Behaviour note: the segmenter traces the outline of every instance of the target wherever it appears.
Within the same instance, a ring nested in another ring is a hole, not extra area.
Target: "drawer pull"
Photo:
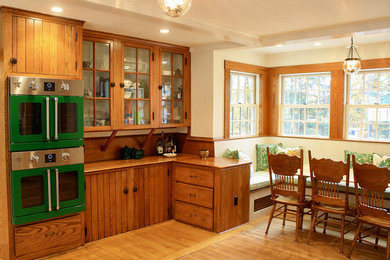
[[[196,213],[190,213],[190,217],[196,217],[197,216]]]
[[[189,193],[189,196],[192,197],[196,197],[196,194],[192,193]]]
[[[195,175],[190,175],[190,178],[197,178],[199,176]]]

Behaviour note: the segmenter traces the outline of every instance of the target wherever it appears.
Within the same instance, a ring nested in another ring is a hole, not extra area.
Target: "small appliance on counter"
[[[17,152],[11,152],[11,158],[12,162],[11,169],[12,199],[12,224],[17,225],[32,222],[84,211],[85,207],[84,182],[84,147],[71,148]]]
[[[83,138],[83,81],[79,80],[71,80],[36,78],[13,76],[8,78],[9,94],[10,146],[10,151],[21,151],[83,146],[84,143]]]

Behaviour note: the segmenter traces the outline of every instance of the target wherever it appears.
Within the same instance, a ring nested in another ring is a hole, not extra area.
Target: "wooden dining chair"
[[[348,154],[346,163],[323,158],[319,159],[312,158],[311,151],[308,151],[309,157],[310,171],[312,194],[312,210],[313,216],[307,240],[308,245],[311,238],[312,232],[317,224],[322,224],[323,233],[326,234],[326,228],[336,231],[340,231],[340,253],[343,253],[343,249],[345,229],[345,216],[349,215],[353,215],[354,209],[349,207],[348,200],[349,170],[350,172],[350,157]],[[340,185],[344,178],[345,180],[345,194],[340,193]],[[334,225],[340,225],[340,229],[333,228],[328,226],[328,223]],[[329,216],[329,214],[338,215],[339,218]],[[323,213],[319,217],[318,215],[319,211]],[[347,224],[352,224],[349,220]]]
[[[359,224],[354,237],[353,242],[347,257],[350,258],[353,249],[356,244],[357,239],[375,246],[376,248],[378,245],[378,237],[387,240],[387,244],[386,259],[390,259],[390,214],[384,206],[384,193],[390,183],[390,170],[386,168],[380,168],[371,164],[357,164],[353,155],[352,157],[356,200],[357,208],[357,219]],[[365,224],[376,228],[377,232],[373,233],[362,229],[363,224]],[[375,243],[363,239],[361,234],[365,234],[367,236],[372,236],[376,238]],[[387,236],[380,235],[380,230],[387,230]]]
[[[273,204],[265,234],[268,234],[270,225],[273,218],[278,218],[283,220],[283,227],[286,220],[296,222],[296,226],[295,241],[298,241],[298,234],[299,230],[302,226],[302,222],[304,213],[304,208],[311,208],[310,201],[305,198],[305,178],[303,175],[303,150],[300,151],[300,157],[294,156],[289,156],[285,154],[271,154],[268,147],[267,152],[270,178],[271,198]],[[289,215],[295,215],[295,220],[290,219],[286,216]],[[289,206],[296,207],[296,210],[287,208]],[[276,208],[277,204],[280,204],[280,208]]]

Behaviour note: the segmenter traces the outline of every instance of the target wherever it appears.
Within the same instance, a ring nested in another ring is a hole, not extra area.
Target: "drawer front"
[[[214,178],[213,171],[205,170],[194,168],[179,166],[175,166],[175,180],[181,182],[198,185],[207,187],[212,188],[214,187]]]
[[[15,252],[16,256],[21,256],[26,254],[30,254],[58,247],[60,252],[61,247],[68,245],[75,245],[75,247],[82,245],[82,224],[81,215],[77,215],[66,218],[54,220],[22,227],[15,228]],[[53,252],[53,249],[48,251]]]
[[[175,219],[186,223],[201,227],[210,230],[214,229],[213,228],[213,210],[211,209],[206,208],[185,203],[177,201],[175,201]]]
[[[177,200],[194,204],[210,208],[213,208],[213,189],[200,187],[181,183],[175,183],[174,196],[175,200]]]

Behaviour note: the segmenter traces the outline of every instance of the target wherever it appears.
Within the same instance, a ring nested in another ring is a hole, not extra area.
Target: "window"
[[[259,107],[258,96],[258,75],[254,74],[232,71],[230,73],[230,137],[234,137],[253,136],[258,134],[258,111]]]
[[[370,70],[362,71],[355,75],[348,77],[347,82],[346,122],[346,138],[350,139],[367,140],[390,141],[390,69],[385,70]]]
[[[279,131],[281,135],[290,136],[299,136],[312,137],[329,138],[329,132],[330,100],[330,91],[331,73],[319,73],[317,74],[306,74],[284,75],[281,76],[281,85],[280,116],[281,122]]]

